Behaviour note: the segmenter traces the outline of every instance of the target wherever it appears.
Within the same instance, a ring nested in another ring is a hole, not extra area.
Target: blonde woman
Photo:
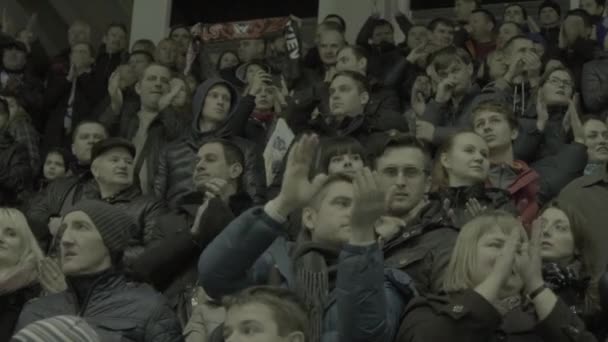
[[[563,301],[544,283],[541,264],[541,229],[539,224],[534,225],[529,242],[523,227],[515,217],[503,211],[490,211],[482,214],[464,225],[457,239],[444,282],[445,295],[418,299],[408,307],[397,341],[401,342],[444,341],[459,342],[514,341],[522,342],[532,341],[537,342],[596,341],[584,325]]]
[[[0,208],[0,341],[8,341],[13,333],[14,326],[25,302],[39,294],[38,277],[38,264],[44,257],[31,231],[23,214],[16,209],[8,208]]]

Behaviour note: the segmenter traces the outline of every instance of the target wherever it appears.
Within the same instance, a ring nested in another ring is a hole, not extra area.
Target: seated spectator
[[[136,79],[140,79],[146,69],[154,60],[153,55],[144,50],[136,50],[130,53],[128,60],[128,63],[131,67],[135,73]]]
[[[182,49],[186,49],[187,50],[190,44],[192,37],[188,26],[184,25],[177,25],[172,27],[170,32],[169,37],[175,41],[180,45]]]
[[[294,295],[290,291],[278,288],[258,286],[246,289],[239,293],[229,297],[225,300],[224,306],[226,310],[226,321],[222,329],[225,341],[235,341],[252,342],[256,339],[261,339],[268,342],[293,341],[308,342],[312,340],[308,333],[309,329],[309,322],[304,304]],[[261,331],[252,335],[242,329],[243,323],[252,321],[263,327]]]
[[[44,88],[42,82],[30,74],[27,69],[27,48],[21,41],[12,40],[7,43],[0,46],[0,52],[2,56],[2,62],[0,65],[0,95],[15,98],[16,102],[31,116],[32,122],[36,127],[40,128],[42,122],[43,98]]]
[[[583,65],[593,59],[598,48],[596,42],[591,39],[592,28],[593,24],[589,15],[586,11],[580,9],[576,9],[568,12],[564,20],[561,35],[559,56],[563,59],[566,65],[574,74],[577,87],[580,85]]]
[[[10,118],[8,104],[5,100],[0,98],[0,205],[14,205],[23,200],[24,191],[31,189],[33,178],[33,171],[31,168],[28,153],[26,146],[16,141],[10,134],[8,130],[8,126]]]
[[[504,104],[491,100],[480,103],[473,111],[472,118],[472,127],[477,134],[482,137],[488,143],[490,164],[489,183],[494,187],[506,190],[510,193],[523,223],[528,227],[537,216],[539,208],[557,195],[569,182],[582,175],[586,164],[587,156],[582,140],[562,147],[558,154],[541,159],[529,165],[520,160],[515,160],[513,143],[519,134],[519,125],[511,110]],[[531,149],[535,147],[531,144]]]
[[[337,62],[337,57],[339,50],[347,44],[343,31],[341,31],[339,25],[336,29],[335,25],[328,25],[328,27],[319,33],[319,40],[317,46],[320,59],[322,63],[321,67],[315,70],[317,78],[317,81],[321,81],[329,83],[335,74],[335,66]]]
[[[320,142],[318,151],[316,151],[313,177],[319,174],[326,174],[330,175],[338,173],[345,173],[353,176],[364,167],[369,165],[366,157],[366,153],[362,145],[356,139],[346,136],[343,137],[338,137],[328,138]]]
[[[368,60],[367,53],[361,48],[357,46],[345,46],[338,52],[336,68],[338,72],[347,70],[357,72],[368,77],[370,88],[370,99],[365,108],[365,113],[373,117],[381,116],[383,112],[392,111],[401,112],[401,107],[396,92],[392,89],[384,85],[384,79],[379,79],[374,76],[369,74]]]
[[[540,31],[541,34],[547,43],[549,50],[557,48],[559,41],[561,25],[561,9],[559,4],[553,0],[545,0],[540,5],[538,10]]]
[[[471,28],[470,29],[469,23],[472,12],[476,10],[481,8],[481,1],[477,0],[454,0],[454,5],[453,9],[455,16],[455,21],[456,23],[454,31],[454,45],[458,47],[464,47],[465,42],[470,38],[469,32]]]
[[[306,54],[304,58],[304,66],[311,69],[319,69],[323,64],[323,63],[320,57],[318,46],[320,40],[321,32],[326,29],[333,30],[337,30],[343,34],[345,33],[346,29],[346,23],[344,19],[340,16],[336,14],[328,14],[324,19],[317,27],[315,39],[315,46],[311,47]]]
[[[247,63],[243,63],[236,68],[235,73],[236,78],[240,81],[239,85],[243,84],[244,93],[246,94],[248,90],[247,88],[250,86],[254,78],[254,76],[260,72],[270,73],[270,67],[262,60],[253,60]]]
[[[416,48],[428,44],[429,40],[430,32],[428,28],[422,25],[413,25],[405,33],[406,38],[405,43],[400,45],[405,48],[404,50],[405,54],[407,54]]]
[[[69,46],[60,52],[57,56],[52,59],[49,75],[50,79],[57,77],[67,76],[71,67],[70,57],[73,45],[82,43],[91,44],[91,26],[85,21],[79,19],[72,22],[67,33],[67,39]]]
[[[259,147],[255,146],[248,141],[237,136],[243,135],[245,125],[255,106],[255,98],[262,89],[262,81],[260,77],[250,88],[248,95],[239,100],[237,90],[229,83],[220,79],[210,79],[199,86],[193,100],[193,117],[192,126],[180,139],[166,147],[161,153],[156,174],[154,189],[157,196],[164,199],[172,207],[176,207],[180,198],[186,195],[194,189],[192,182],[192,162],[200,146],[207,140],[217,138],[226,138],[239,146],[245,155],[244,176],[244,189],[253,199],[256,204],[264,197],[265,180],[262,157]]]
[[[89,325],[84,319],[74,316],[69,316],[63,315],[37,321],[26,326],[12,337],[11,342],[30,342],[34,340],[42,340],[48,342],[62,342],[66,341],[77,342],[101,342],[97,333]]]
[[[374,168],[378,175],[378,184],[385,193],[386,215],[376,224],[375,229],[383,244],[383,249],[387,267],[403,270],[412,277],[416,289],[422,294],[435,293],[439,291],[457,233],[443,209],[443,205],[434,195],[425,200],[425,195],[429,190],[431,184],[430,175],[430,154],[423,144],[409,136],[393,136],[381,134],[372,146],[374,150]]]
[[[233,221],[204,251],[199,261],[199,279],[206,292],[213,298],[237,292],[248,286],[263,284],[275,279],[279,283],[296,291],[310,308],[308,313],[311,323],[309,333],[312,341],[332,341],[342,336],[351,341],[392,341],[401,312],[411,297],[409,276],[395,270],[383,270],[383,258],[372,226],[382,213],[382,194],[377,188],[370,170],[366,168],[356,176],[358,187],[355,191],[349,177],[340,174],[330,177],[320,175],[310,182],[309,174],[315,149],[318,143],[315,136],[304,135],[291,150],[280,194],[263,208],[259,207],[246,212]],[[290,213],[303,208],[303,230],[298,245],[294,247],[284,239],[282,225]],[[330,304],[328,296],[336,296],[336,304]]]
[[[481,62],[490,52],[496,50],[496,42],[495,31],[497,27],[496,24],[496,19],[492,13],[483,9],[477,9],[472,11],[468,23],[471,29],[470,34],[470,40],[465,42],[465,47],[472,57],[477,63]]]
[[[91,165],[92,148],[98,142],[108,137],[104,126],[97,122],[91,121],[84,121],[75,127],[73,136],[72,151],[76,160],[70,168],[72,176],[64,179],[58,180],[49,185],[41,194],[41,199],[30,206],[26,214],[34,234],[42,246],[46,248],[59,229],[62,213],[82,198],[93,198],[98,191],[95,187],[90,169]]]
[[[23,309],[16,327],[17,331],[33,322],[59,315],[77,315],[84,318],[103,340],[118,340],[126,338],[139,341],[182,341],[181,330],[177,319],[162,296],[147,285],[128,283],[121,273],[123,254],[128,244],[128,232],[133,231],[134,224],[132,217],[116,207],[100,201],[83,200],[79,202],[66,213],[62,220],[61,243],[61,267],[69,285],[67,290],[28,302]]]
[[[558,198],[558,202],[571,208],[575,214],[585,218],[584,230],[592,243],[589,249],[593,259],[597,262],[596,267],[593,271],[600,273],[605,271],[605,266],[608,261],[608,255],[603,243],[608,237],[604,228],[607,217],[604,203],[608,200],[608,192],[604,180],[606,176],[606,169],[603,168],[575,180],[569,184],[563,189]]]
[[[47,153],[43,161],[41,177],[38,187],[40,191],[44,190],[54,180],[68,177],[70,174],[69,165],[70,157],[65,150],[58,148],[52,148]]]
[[[527,26],[528,14],[524,7],[517,3],[512,4],[508,4],[504,7],[503,16],[503,23],[510,22],[514,23],[517,25],[523,30],[529,31],[529,28]]]
[[[580,8],[584,10],[591,16],[591,20],[594,27],[595,31],[592,35],[598,43],[602,46],[608,29],[608,22],[604,16],[605,10],[605,1],[601,0],[582,0],[580,3]]]
[[[156,44],[150,40],[148,39],[140,39],[136,41],[132,45],[131,49],[131,53],[135,52],[136,51],[144,51],[153,56],[155,54],[156,50]]]
[[[446,138],[463,127],[467,127],[470,118],[470,114],[476,98],[480,91],[479,87],[473,82],[473,64],[468,54],[464,50],[452,47],[447,47],[432,54],[429,58],[430,79],[436,84],[436,94],[426,105],[420,120],[416,122],[416,136],[420,139],[438,145],[444,142]]]
[[[512,109],[518,116],[525,116],[525,112],[535,108],[534,96],[539,86],[541,76],[540,73],[542,65],[538,51],[536,51],[533,41],[525,36],[516,36],[507,41],[501,52],[504,58],[505,70],[495,81],[486,86],[483,91],[485,93],[491,93],[505,102],[514,104]]]
[[[198,161],[193,172],[193,181],[197,192],[182,198],[175,212],[158,217],[158,227],[164,237],[154,246],[147,249],[137,259],[132,268],[140,278],[154,285],[156,289],[163,292],[184,325],[191,316],[193,293],[191,289],[196,286],[197,279],[196,264],[201,253],[210,242],[236,217],[252,206],[251,198],[242,189],[241,184],[244,164],[243,155],[238,146],[226,140],[216,139],[204,143],[199,150],[197,157]]]
[[[399,333],[398,341],[445,341],[449,340],[484,341],[500,339],[507,341],[527,340],[534,341],[571,341],[570,329],[576,329],[576,340],[595,341],[593,337],[564,301],[545,285],[541,265],[541,231],[538,226],[533,231],[529,243],[526,232],[514,216],[500,211],[491,211],[477,217],[465,225],[458,236],[444,282],[444,295],[416,299],[408,308]],[[526,306],[524,295],[529,298]]]
[[[164,203],[151,196],[143,196],[139,187],[134,182],[134,170],[135,146],[127,140],[119,138],[109,138],[96,143],[93,147],[92,154],[91,173],[94,179],[94,186],[98,191],[98,195],[87,198],[98,198],[107,203],[122,209],[134,218],[136,225],[134,226],[135,230],[129,231],[129,242],[124,254],[124,262],[128,267],[144,249],[160,238],[157,223],[158,217],[166,212]]]
[[[155,55],[155,62],[161,65],[166,67],[173,72],[177,71],[176,67],[176,63],[178,48],[177,44],[174,40],[169,38],[165,38],[159,42],[156,48]]]
[[[445,142],[437,151],[433,174],[433,191],[437,193],[442,203],[448,203],[453,217],[454,225],[460,229],[473,214],[470,210],[471,201],[477,201],[483,207],[494,209],[507,209],[511,211],[516,211],[511,201],[511,196],[509,192],[488,183],[490,162],[489,158],[490,154],[488,145],[481,136],[475,133],[465,131],[454,135]]]
[[[596,335],[598,341],[604,341],[606,332],[606,328],[600,315],[599,299],[597,283],[601,274],[594,274],[595,264],[590,252],[590,241],[583,228],[584,220],[566,206],[561,205],[557,202],[551,202],[543,211],[539,218],[542,231],[541,241],[541,256],[543,264],[543,278],[548,286],[566,303],[579,318],[585,322],[587,329]]]
[[[596,117],[590,117],[583,119],[582,121],[585,139],[585,144],[587,148],[588,163],[584,171],[584,175],[589,175],[597,172],[601,173],[606,169],[608,161],[608,128],[605,122]]]
[[[268,140],[273,132],[276,123],[284,109],[283,103],[284,99],[284,94],[272,80],[271,76],[264,71],[259,70],[260,76],[264,79],[261,91],[256,95],[255,102],[255,107],[246,125],[244,137],[260,146],[266,146]]]
[[[69,138],[80,121],[93,119],[91,113],[102,99],[106,88],[101,84],[93,73],[94,53],[90,44],[84,43],[78,43],[71,47],[70,59],[71,63],[70,71],[67,77],[63,76],[56,76],[47,83],[48,90],[45,95],[45,107],[50,111],[46,119],[43,142],[45,146],[69,147]]]
[[[329,101],[329,112],[320,114],[315,117],[311,118],[311,114],[320,102],[321,98],[314,98],[302,103],[293,102],[287,111],[287,122],[292,130],[297,135],[307,131],[313,131],[324,136],[341,136],[348,135],[355,138],[363,143],[371,133],[395,129],[403,131],[407,131],[407,122],[400,113],[391,111],[379,112],[375,115],[368,115],[365,108],[369,102],[370,96],[368,81],[364,76],[357,72],[346,70],[337,73],[330,84],[329,89],[330,96]]]
[[[496,40],[496,45],[497,49],[503,49],[506,43],[515,37],[523,34],[521,27],[517,24],[513,22],[504,22],[498,29],[498,34]]]
[[[96,76],[101,87],[105,89],[107,85],[109,77],[116,69],[116,68],[126,60],[128,54],[127,45],[127,38],[128,34],[126,26],[121,23],[113,23],[108,26],[101,41],[103,42],[95,61],[95,70]]]
[[[233,68],[241,64],[237,52],[230,50],[225,50],[219,55],[217,63],[217,70],[220,71]]]
[[[451,46],[454,44],[454,23],[448,19],[439,17],[433,20],[429,23],[428,28],[430,32],[429,43],[430,43],[440,48]]]
[[[0,339],[7,342],[12,335],[20,313],[26,302],[39,294],[40,290],[38,283],[38,264],[44,257],[42,252],[28,225],[26,220],[22,213],[16,209],[1,207],[0,212],[0,303],[3,309],[0,314]]]

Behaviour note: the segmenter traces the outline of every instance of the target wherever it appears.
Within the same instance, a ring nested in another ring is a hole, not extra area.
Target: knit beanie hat
[[[134,231],[136,223],[132,217],[123,210],[100,200],[81,200],[68,210],[68,212],[82,211],[89,217],[99,232],[106,246],[111,254],[122,253],[126,249],[130,233]]]
[[[539,7],[539,15],[544,8],[549,7],[554,9],[561,18],[561,8],[559,4],[552,0],[544,0]]]
[[[12,337],[11,342],[37,342],[41,341],[50,342],[63,342],[67,341],[74,342],[99,342],[100,340],[97,334],[82,318],[71,316],[57,316],[34,322],[26,326]]]

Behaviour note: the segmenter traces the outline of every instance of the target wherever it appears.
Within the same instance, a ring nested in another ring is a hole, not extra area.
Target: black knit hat
[[[129,153],[134,158],[136,153],[136,149],[134,145],[128,140],[122,138],[110,137],[99,141],[93,145],[91,152],[91,161],[95,160],[99,156],[112,149],[120,147],[126,149]]]
[[[84,212],[91,220],[99,232],[105,245],[112,255],[123,253],[127,246],[128,240],[131,232],[135,230],[135,220],[123,210],[100,200],[81,200],[68,210],[66,214],[71,212],[80,211]]]
[[[539,11],[538,9],[539,15],[540,13],[544,8],[549,7],[554,9],[561,18],[561,8],[559,4],[552,0],[544,0],[539,7]]]

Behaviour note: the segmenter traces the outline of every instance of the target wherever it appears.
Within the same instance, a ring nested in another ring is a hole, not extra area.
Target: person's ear
[[[473,63],[469,63],[466,67],[467,72],[470,78],[471,76],[472,78],[474,71]]]
[[[512,128],[511,136],[511,140],[514,141],[517,139],[519,132],[518,128],[514,128],[513,130]]]
[[[305,342],[305,337],[303,332],[297,331],[298,332],[293,332],[288,335],[287,337],[287,341],[290,342]]]
[[[309,231],[311,235],[312,235],[315,229],[316,224],[317,216],[316,210],[310,207],[305,207],[302,211],[302,224],[304,228],[305,229]]]
[[[139,82],[136,82],[135,87],[134,86],[135,92],[138,94],[136,95],[141,95],[141,81],[137,81]]]
[[[241,175],[243,172],[243,167],[241,163],[235,163],[229,166],[229,175],[231,179],[238,179]]]
[[[361,104],[365,106],[366,105],[367,105],[370,99],[370,97],[369,92],[365,91],[360,94]]]
[[[91,174],[93,175],[94,179],[98,179],[99,173],[99,169],[97,163],[92,161],[90,166]]]
[[[448,153],[441,153],[440,158],[440,162],[443,168],[448,169],[450,168],[450,159],[447,154]]]
[[[365,72],[367,69],[368,62],[366,58],[361,58],[357,63],[358,67]]]

